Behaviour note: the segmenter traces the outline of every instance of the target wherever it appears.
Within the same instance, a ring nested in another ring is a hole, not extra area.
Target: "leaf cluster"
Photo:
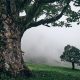
[[[14,21],[19,25],[19,24],[24,26],[22,28],[20,25],[21,31],[23,31],[24,33],[25,30],[32,27],[37,26],[42,24],[43,25],[49,25],[51,23],[52,26],[57,26],[61,27],[65,26],[67,27],[71,27],[71,23],[73,22],[77,22],[78,26],[80,23],[80,11],[77,12],[72,10],[71,7],[70,3],[74,3],[73,4],[76,8],[78,5],[78,8],[80,4],[80,0],[7,0],[10,1],[10,4],[9,4],[5,2],[5,3],[12,8],[9,9],[11,9],[13,17],[14,17]],[[27,12],[25,13],[27,14],[23,17],[19,16],[19,13],[23,11]],[[67,17],[66,20],[67,21],[61,20],[60,22],[60,19],[63,15]],[[2,7],[2,2],[5,0],[1,0],[0,11]],[[45,17],[43,17],[43,18],[39,20],[39,18],[43,15],[45,15]]]
[[[63,54],[60,56],[61,60],[65,61],[72,62],[79,64],[80,62],[80,50],[77,48],[73,46],[68,45],[66,46],[65,46]]]

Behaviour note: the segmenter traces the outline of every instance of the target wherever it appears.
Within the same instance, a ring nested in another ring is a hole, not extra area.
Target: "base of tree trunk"
[[[16,75],[14,74],[10,71],[8,71],[4,69],[0,69],[0,75],[3,74],[10,77],[31,77],[32,75],[32,73],[30,69],[26,67],[25,68],[19,71]]]
[[[27,77],[33,76],[32,75],[32,73],[30,69],[24,65],[24,67],[23,65],[24,69],[20,70],[18,74],[18,76]]]
[[[33,76],[32,75],[32,74],[30,70],[25,69],[21,70],[18,74],[18,76],[27,77]]]

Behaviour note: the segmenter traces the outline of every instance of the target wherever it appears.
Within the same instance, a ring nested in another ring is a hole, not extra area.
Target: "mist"
[[[22,50],[24,53],[23,57],[24,57],[25,62],[38,63],[51,65],[56,66],[62,66],[71,67],[71,64],[67,62],[61,62],[60,57],[60,56],[63,52],[64,51],[64,47],[68,44],[69,44],[76,47],[80,49],[80,29],[78,25],[77,27],[75,23],[73,26],[75,27],[65,28],[67,27],[60,28],[62,27],[47,27],[42,25],[37,27],[33,27],[25,31],[25,32],[22,38],[21,44]]]

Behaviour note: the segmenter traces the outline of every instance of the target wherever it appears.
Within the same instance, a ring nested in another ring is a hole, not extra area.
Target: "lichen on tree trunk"
[[[2,20],[3,24],[4,31],[3,35],[4,33],[3,37],[5,37],[5,41],[4,41],[6,45],[5,46],[5,50],[4,48],[3,54],[5,66],[4,66],[7,71],[11,72],[12,75],[17,76],[17,74],[23,74],[24,76],[25,73],[29,74],[29,70],[27,67],[27,71],[24,66],[24,61],[22,56],[21,45],[21,40],[20,31],[17,25],[17,23],[16,25],[11,16],[2,15],[3,21]],[[25,69],[26,71],[24,74]]]

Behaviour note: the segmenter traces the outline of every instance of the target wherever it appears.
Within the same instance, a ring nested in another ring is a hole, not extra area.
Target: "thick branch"
[[[68,0],[67,4],[66,2],[66,5],[62,10],[60,14],[55,17],[53,17],[49,19],[43,19],[37,22],[31,22],[35,16],[35,15],[37,11],[40,6],[41,5],[43,4],[35,3],[34,4],[28,13],[26,19],[25,24],[23,24],[25,22],[21,21],[24,22],[22,23],[24,26],[24,28],[23,26],[21,30],[22,34],[23,34],[26,29],[36,26],[43,24],[54,22],[61,18],[63,14],[66,10],[68,7],[71,0]],[[57,0],[55,0],[55,1],[56,1]],[[35,4],[36,4],[36,5],[35,6]]]
[[[63,9],[61,13],[55,17],[53,17],[49,19],[43,19],[37,22],[31,23],[30,24],[30,25],[26,28],[36,26],[43,24],[54,22],[61,18],[63,14],[67,9],[69,5],[70,1],[71,0],[69,0],[67,4]]]
[[[37,11],[41,5],[42,4],[39,4],[38,0],[34,2],[34,3],[26,15],[26,19],[23,24],[26,25],[28,25],[33,19],[34,18]]]
[[[59,0],[35,0],[35,3],[37,1],[42,4],[45,3],[52,3],[56,1],[61,1]],[[26,3],[26,5],[30,3],[31,3],[32,0],[25,0],[21,3],[21,7],[22,9],[25,5]]]
[[[46,3],[58,1],[60,0],[35,0],[35,1],[32,7],[29,11],[27,15],[26,14],[26,19],[24,23],[23,24],[28,26],[31,22],[35,16],[37,11],[43,4],[44,3]]]

